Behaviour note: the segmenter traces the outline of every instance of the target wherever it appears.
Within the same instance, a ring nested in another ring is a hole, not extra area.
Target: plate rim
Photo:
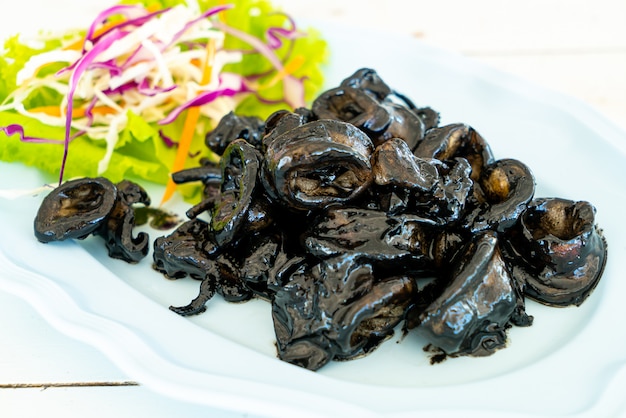
[[[99,349],[124,371],[157,392],[189,402],[198,403],[207,390],[214,390],[221,385],[225,387],[243,383],[229,377],[211,376],[215,380],[191,391],[181,390],[180,384],[191,375],[202,379],[206,373],[193,370],[181,370],[157,355],[158,360],[166,362],[165,367],[172,367],[171,372],[175,377],[174,382],[162,373],[153,373],[131,353],[125,352],[89,328],[94,322],[115,334],[123,334],[131,338],[139,338],[134,344],[145,352],[152,352],[152,347],[142,345],[143,341],[125,324],[103,318],[101,322],[93,317],[98,312],[87,312],[88,318],[83,321],[77,314],[82,311],[68,291],[49,278],[42,276],[37,280],[33,280],[32,273],[22,272],[24,277],[32,282],[38,282],[37,289],[20,287],[17,282],[9,281],[4,274],[0,274],[0,287],[24,299],[59,331],[80,339]],[[626,157],[626,136],[621,129],[583,102],[546,89],[478,63],[460,55],[429,46],[418,40],[399,35],[386,33],[377,33],[373,35],[382,39],[391,38],[410,43],[423,53],[432,53],[433,59],[441,60],[447,65],[453,65],[460,60],[477,75],[504,89],[546,101],[571,115],[580,119],[617,151]],[[320,414],[340,411],[375,416],[381,411],[361,408],[353,402],[343,402],[321,396],[329,404],[312,412],[307,406],[302,410],[292,403],[269,402],[258,399],[249,399],[240,405],[240,412],[258,413],[259,408],[271,408],[271,414],[277,416],[288,416],[294,412]],[[626,364],[622,358],[611,364],[614,368],[603,392],[582,414],[603,412],[608,408],[614,408],[620,395],[616,395],[615,387],[626,383]],[[212,397],[200,403],[222,408],[232,408],[231,402],[235,399],[241,401],[239,397],[234,397]],[[60,311],[45,298],[46,294],[52,294],[67,302],[65,310]],[[485,408],[473,412],[501,417],[502,411]],[[461,406],[428,411],[436,415],[457,411]],[[1,250],[0,255],[0,265],[8,266],[12,263]],[[424,410],[398,410],[391,414],[400,416]],[[402,394],[411,394],[412,390],[393,389]],[[478,386],[485,389],[490,387],[483,382],[477,382]],[[331,27],[326,23],[319,23],[316,27]],[[76,329],[84,328],[77,336]],[[314,378],[315,384],[320,384],[319,379]],[[346,386],[359,387],[351,383]],[[383,392],[389,392],[383,388],[378,388]],[[215,398],[225,399],[224,403]],[[422,390],[427,393],[432,391]]]

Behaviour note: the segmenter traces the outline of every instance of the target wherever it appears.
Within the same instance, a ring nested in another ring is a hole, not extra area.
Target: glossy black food
[[[315,371],[334,360],[349,360],[369,354],[401,329],[404,339],[419,338],[426,342],[433,364],[449,357],[490,355],[507,345],[509,328],[531,326],[534,318],[525,312],[527,297],[551,306],[581,305],[597,286],[606,261],[606,242],[595,221],[595,209],[590,203],[535,197],[535,179],[529,167],[513,158],[497,159],[487,141],[472,127],[461,122],[440,126],[438,111],[418,105],[386,84],[373,69],[363,68],[319,96],[309,109],[280,110],[263,121],[230,113],[206,137],[206,145],[221,157],[219,164],[203,160],[200,166],[173,173],[175,183],[198,182],[203,189],[202,199],[186,212],[188,219],[169,234],[154,240],[153,266],[170,280],[186,277],[199,281],[199,293],[185,306],[171,306],[171,310],[186,317],[210,310],[209,302],[216,294],[233,303],[259,298],[270,302],[278,355],[282,360]],[[149,202],[138,186],[123,182],[115,186],[100,178],[67,184],[48,198],[36,220],[38,239],[82,238],[92,232],[105,238],[111,255],[135,260],[145,255],[147,236],[129,234],[133,223],[132,204]]]
[[[455,356],[463,355],[486,356],[505,346],[507,338],[506,329],[517,321],[514,314],[519,314],[519,308],[523,306],[518,288],[501,254],[496,233],[491,231],[478,233],[460,255],[447,279],[447,284],[435,300],[430,303],[424,311],[420,313],[414,330],[423,336],[433,345],[447,355]],[[529,325],[530,321],[525,319],[515,325]]]
[[[224,155],[219,169],[207,165],[173,175],[182,182],[202,181],[206,198],[187,213],[191,219],[168,237],[157,239],[154,255],[155,267],[170,277],[190,276],[202,280],[199,295],[188,306],[171,309],[183,315],[198,314],[217,292],[236,302],[258,296],[271,302],[279,358],[314,371],[333,360],[346,360],[366,355],[391,336],[398,326],[427,340],[432,362],[455,356],[487,356],[506,346],[508,330],[513,326],[530,326],[534,318],[526,313],[526,296],[552,306],[580,305],[596,287],[606,259],[606,243],[595,223],[595,210],[589,203],[535,198],[535,178],[527,165],[515,159],[496,159],[489,144],[473,127],[460,123],[439,126],[439,114],[431,108],[416,106],[410,99],[388,86],[375,71],[364,67],[318,97],[310,109],[282,110],[270,116],[263,125],[229,114],[207,138],[207,144]],[[207,210],[210,221],[194,219]]]
[[[34,231],[37,239],[44,243],[69,239],[84,239],[92,234],[102,237],[111,257],[135,264],[148,254],[150,243],[148,234],[143,231],[134,237],[135,215],[133,205],[150,205],[150,199],[144,189],[136,183],[125,180],[115,185],[103,177],[97,178],[83,178],[65,182],[52,191],[43,199],[34,221]]]
[[[549,306],[558,306],[581,305],[596,287],[602,275],[606,261],[607,253],[606,241],[595,222],[595,209],[589,202],[581,201],[577,202],[560,198],[539,198],[530,202],[521,214],[519,221],[515,226],[507,231],[505,250],[517,281],[524,287],[526,296]]]

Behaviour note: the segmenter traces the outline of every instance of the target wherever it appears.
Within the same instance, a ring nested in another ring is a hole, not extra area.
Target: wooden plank
[[[244,416],[254,418],[254,415],[244,415],[236,412],[213,409],[201,405],[182,402],[159,395],[142,386],[124,387],[81,387],[14,389],[0,389],[0,413],[3,417],[38,418],[45,416],[57,417],[64,416],[97,418],[124,417],[144,417],[157,418],[190,417],[233,418]]]
[[[0,291],[0,304],[2,315],[0,322],[0,334],[2,338],[0,344],[0,387],[14,385],[87,382],[108,382],[113,383],[126,382],[130,380],[124,373],[99,351],[92,347],[60,333],[49,325],[32,307],[22,300],[8,293]]]
[[[209,416],[219,418],[234,418],[244,416],[236,412],[220,410],[196,404],[179,401],[157,393],[135,381],[131,380],[110,361],[94,348],[60,333],[54,329],[26,302],[10,294],[0,291],[0,305],[3,318],[0,322],[0,334],[2,338],[0,345],[0,417],[38,418],[44,416],[84,416],[92,418],[131,417],[167,418],[177,416]]]
[[[469,2],[454,0],[427,1],[423,0],[387,0],[383,2],[371,0],[317,0],[313,6],[310,0],[272,0],[297,18],[322,19],[340,22],[348,27],[355,26],[391,31],[417,37],[426,43],[465,54],[496,68],[531,80],[545,87],[571,95],[587,102],[626,128],[626,27],[626,0],[529,0],[522,2],[504,2],[497,0],[477,0]],[[48,325],[35,310],[16,297],[0,292],[0,336],[0,412],[2,416],[39,417],[43,414],[55,416],[62,412],[93,417],[126,416],[150,416],[154,418],[186,415],[230,417],[241,415],[206,408],[169,399],[154,393],[142,386],[137,386],[109,360],[94,348],[61,334]],[[116,3],[112,1],[83,2],[78,10],[74,0],[59,0],[57,7],[72,6],[71,18],[81,24],[102,8],[98,5]],[[13,33],[24,29],[10,11],[0,14],[2,33]],[[66,27],[68,22],[51,22],[39,14],[33,14],[30,18],[33,29],[41,26]]]

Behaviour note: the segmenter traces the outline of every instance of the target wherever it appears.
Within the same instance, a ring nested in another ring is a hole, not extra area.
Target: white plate
[[[330,88],[360,67],[374,67],[388,84],[412,98],[419,105],[429,105],[442,113],[442,123],[465,122],[476,128],[490,143],[497,158],[514,157],[530,165],[537,179],[537,196],[552,196],[591,201],[598,210],[597,219],[609,243],[609,257],[604,276],[596,291],[581,308],[549,308],[528,301],[526,310],[536,318],[533,327],[511,329],[509,347],[487,358],[459,358],[432,367],[422,349],[425,342],[412,335],[391,339],[369,357],[348,362],[335,362],[314,373],[276,360],[269,304],[259,301],[230,305],[217,297],[209,302],[206,314],[184,319],[166,309],[170,305],[184,305],[198,293],[198,282],[190,280],[168,281],[151,269],[149,257],[134,267],[107,257],[98,237],[79,243],[39,244],[32,235],[32,222],[40,197],[0,202],[0,288],[25,298],[57,329],[100,349],[128,375],[147,386],[172,398],[249,413],[277,416],[330,415],[363,416],[383,414],[411,416],[420,411],[434,416],[463,411],[463,415],[565,415],[606,416],[624,412],[621,389],[626,386],[626,334],[622,309],[626,286],[618,263],[626,257],[626,229],[622,220],[626,172],[626,135],[583,104],[490,69],[462,57],[426,46],[414,39],[317,24],[330,41],[333,56],[326,75]],[[0,187],[38,187],[43,181],[39,174],[18,164],[1,163]],[[154,196],[160,196],[160,190],[151,190]]]

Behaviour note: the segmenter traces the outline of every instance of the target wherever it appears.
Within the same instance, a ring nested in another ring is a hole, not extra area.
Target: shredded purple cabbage
[[[57,140],[46,138],[37,137],[29,136],[25,135],[25,132],[23,126],[16,124],[11,124],[7,126],[0,126],[0,131],[4,132],[7,136],[18,135],[21,142],[32,143],[62,143],[62,140]]]
[[[77,60],[69,80],[69,89],[68,93],[66,117],[65,128],[64,151],[60,169],[59,184],[62,183],[69,147],[73,108],[73,99],[78,82],[83,73],[87,70],[97,57],[101,53],[105,51],[110,47],[112,43],[119,39],[123,36],[121,32],[117,30],[113,30],[106,35],[102,37],[98,43],[94,44],[93,48],[82,56]]]
[[[26,136],[22,125],[14,124],[0,128],[7,136],[19,135],[21,142],[63,144],[64,148],[58,184],[62,184],[70,142],[85,133],[84,129],[71,134],[74,99],[79,81],[86,71],[97,68],[104,69],[113,77],[122,75],[125,69],[144,59],[150,59],[152,53],[146,54],[145,46],[139,45],[121,64],[112,59],[105,61],[97,60],[113,43],[132,33],[130,29],[141,25],[171,9],[165,8],[151,13],[139,5],[117,5],[106,9],[97,15],[88,28],[82,47],[82,56],[74,62],[58,71],[57,75],[69,72],[69,79],[65,119],[65,135],[63,140],[58,140]],[[283,102],[294,108],[304,106],[304,87],[301,80],[287,74],[283,80],[283,98],[274,100],[261,97],[260,93],[246,85],[259,77],[271,74],[272,70],[265,73],[244,77],[237,75],[238,85],[226,85],[231,83],[222,83],[221,76],[217,89],[202,93],[175,108],[163,119],[157,123],[163,125],[171,123],[185,110],[191,107],[206,105],[221,97],[231,97],[241,94],[255,94],[261,103],[275,104]],[[275,71],[282,71],[293,49],[293,41],[305,35],[299,32],[293,19],[289,15],[279,12],[289,20],[289,27],[271,27],[266,30],[264,40],[234,28],[218,20],[213,22],[213,28],[240,39],[251,46],[253,50],[245,52],[262,54],[270,63]],[[129,81],[118,87],[105,89],[102,93],[108,96],[121,95],[130,90],[136,91],[147,97],[172,91],[179,86],[175,85],[165,87],[157,85],[151,86],[148,76]],[[176,44],[188,29],[201,21],[233,7],[233,5],[221,5],[209,9],[196,18],[188,22],[178,31],[169,44],[156,44],[161,53]],[[95,96],[85,107],[86,126],[91,127],[94,123],[94,109],[99,101]],[[125,17],[117,24],[112,25],[97,35],[98,28],[107,23],[111,17],[118,15]],[[176,142],[159,130],[159,135],[167,147],[177,146]],[[287,53],[281,58],[275,52],[284,45],[285,40],[291,41]],[[190,47],[207,47],[205,42],[190,44]]]
[[[95,43],[102,37],[106,35],[113,30],[119,30],[124,27],[129,26],[140,26],[154,17],[167,11],[169,8],[162,9],[151,13],[145,14],[135,18],[132,17],[134,11],[135,12],[146,13],[143,7],[135,5],[116,5],[104,10],[98,14],[89,27],[84,41],[83,52],[86,52],[87,42]],[[128,19],[122,21],[117,25],[115,25],[108,29],[98,36],[94,36],[98,26],[104,24],[112,16],[121,14]]]
[[[282,38],[292,41],[307,35],[298,31],[297,27],[295,22],[291,16],[285,13],[277,13],[279,12],[273,14],[279,14],[285,17],[289,21],[291,28],[289,29],[281,27],[271,27],[266,30],[266,35],[268,46],[273,49],[279,49],[283,44]]]
[[[229,87],[225,88],[220,88],[202,93],[190,100],[184,103],[173,110],[163,119],[158,122],[161,125],[165,125],[171,123],[185,110],[192,107],[205,105],[212,102],[220,97],[232,97],[237,94],[250,91],[242,84],[240,88],[234,89]]]
[[[233,5],[220,5],[222,6],[217,6],[209,9],[203,13],[197,18],[192,20],[183,26],[183,27],[173,38],[172,42],[166,47],[173,45],[175,41],[178,41],[183,34],[192,26],[203,20],[216,14],[229,9],[233,7]]]
[[[159,136],[167,148],[171,148],[178,145],[178,142],[174,141],[161,130],[158,131],[159,135]]]

